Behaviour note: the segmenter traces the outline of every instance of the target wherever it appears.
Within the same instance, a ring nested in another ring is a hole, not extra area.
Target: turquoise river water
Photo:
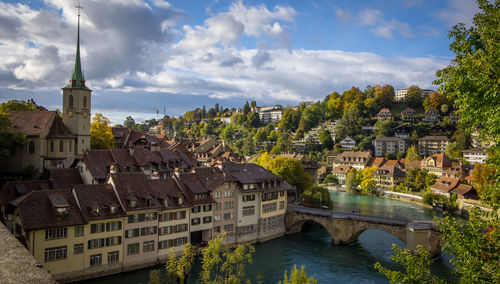
[[[256,279],[258,274],[264,278],[263,283],[276,283],[283,278],[284,270],[290,270],[294,264],[300,265],[304,264],[309,275],[318,279],[318,283],[387,283],[386,278],[375,270],[373,266],[375,262],[379,261],[385,266],[393,268],[399,267],[390,260],[392,252],[391,246],[394,243],[400,246],[404,246],[396,237],[386,232],[378,230],[367,230],[361,234],[357,243],[340,246],[332,244],[330,235],[325,229],[315,223],[306,223],[302,232],[282,237],[263,243],[255,245],[256,250],[253,263],[247,266],[247,276],[252,280]],[[378,197],[359,195],[343,192],[332,192],[331,195],[334,202],[334,210],[348,212],[359,210],[360,214],[366,214],[394,218],[404,220],[431,220],[435,216],[440,217],[441,213],[434,210],[411,203]],[[152,269],[163,269],[162,266],[150,268],[90,280],[81,283],[98,283],[115,284],[148,283],[149,273]],[[444,253],[433,261],[432,271],[442,277],[452,281],[456,280],[451,273],[450,257]],[[198,261],[188,279],[188,283],[196,283],[200,269],[200,265]]]

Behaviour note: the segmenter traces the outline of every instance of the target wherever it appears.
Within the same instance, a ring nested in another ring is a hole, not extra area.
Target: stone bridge
[[[287,210],[285,222],[286,226],[286,234],[293,234],[301,231],[303,224],[307,221],[312,221],[320,224],[328,231],[332,238],[334,244],[349,244],[357,241],[359,236],[367,229],[376,229],[385,231],[395,236],[405,244],[409,249],[416,250],[417,245],[422,245],[430,251],[432,257],[439,255],[441,251],[441,239],[434,223],[427,221],[408,221],[350,213],[345,213],[335,212],[328,210],[309,208],[289,204]]]

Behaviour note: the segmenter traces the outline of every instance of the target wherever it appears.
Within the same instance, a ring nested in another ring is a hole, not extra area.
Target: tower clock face
[[[71,118],[74,116],[74,115],[73,111],[68,111],[68,117]]]
[[[83,111],[82,114],[84,118],[87,118],[88,117],[88,113],[85,111]]]

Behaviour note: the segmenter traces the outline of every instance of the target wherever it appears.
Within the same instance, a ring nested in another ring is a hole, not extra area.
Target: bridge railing
[[[392,218],[364,215],[353,213],[337,212],[329,210],[323,209],[305,207],[292,204],[288,204],[287,211],[313,215],[317,216],[321,216],[330,217],[336,219],[350,219],[363,221],[367,221],[375,223],[379,223],[395,225],[407,226],[420,229],[430,228],[435,229],[435,225],[433,222],[425,221],[409,221],[396,219]]]

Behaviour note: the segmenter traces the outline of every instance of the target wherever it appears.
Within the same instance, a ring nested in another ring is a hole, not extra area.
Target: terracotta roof
[[[404,177],[406,174],[402,169],[395,165],[391,165],[385,164],[380,168],[375,171],[375,175],[379,175],[397,177]]]
[[[139,166],[142,166],[148,163],[157,164],[161,163],[161,157],[153,154],[152,151],[149,150],[143,147],[136,147],[138,146],[134,147],[134,155],[133,153],[134,158]]]
[[[273,187],[264,187],[256,188],[256,190],[267,192],[287,190],[292,190],[293,188],[283,179],[269,171],[266,170],[262,167],[256,164],[250,163],[232,163],[228,162],[222,164],[222,171],[225,176],[225,181],[236,181],[242,184],[259,183],[274,181],[276,185]],[[277,185],[278,180],[282,181],[281,186]]]
[[[341,166],[337,166],[332,169],[332,173],[341,174],[347,174],[352,168],[351,166],[347,165],[339,165]]]
[[[32,191],[25,196],[17,205],[20,219],[24,230],[29,231],[49,228],[73,226],[86,224],[79,208],[73,194],[70,190],[40,190],[38,191]],[[68,217],[58,217],[53,202],[64,203],[68,205],[69,215]]]
[[[402,111],[401,114],[402,115],[409,115],[413,114],[414,115],[416,113],[415,110],[414,110],[411,108],[408,107]]]
[[[215,203],[214,199],[211,197],[210,192],[204,185],[199,178],[197,174],[193,173],[181,173],[177,178],[184,194],[188,199],[191,204],[200,204]],[[198,195],[202,195],[205,197],[201,199],[194,198]]]
[[[157,209],[162,207],[162,206],[154,195],[157,194],[156,190],[152,189],[149,184],[146,175],[142,172],[134,172],[132,173],[122,173],[112,174],[111,178],[114,185],[121,201],[126,211],[130,211],[150,209]],[[147,197],[153,197],[153,202],[152,206],[147,206],[146,201]],[[137,207],[131,207],[129,201],[134,199],[138,200],[137,201]]]
[[[468,193],[473,190],[473,187],[469,185],[460,183],[457,187],[452,190],[451,189],[451,193],[453,193],[458,194],[463,196],[464,195]]]
[[[179,162],[183,160],[177,155],[177,154],[170,150],[165,148],[161,148],[159,151],[159,153],[164,163],[173,162]]]
[[[131,129],[126,127],[112,127],[112,133],[115,139],[119,140],[122,144],[122,145],[126,146],[127,144],[127,142],[131,132]]]
[[[82,215],[86,221],[103,219],[124,217],[127,216],[118,199],[111,185],[109,184],[97,184],[93,185],[75,185],[73,189],[79,203]],[[116,213],[111,212],[111,208],[111,207],[116,207]],[[95,207],[99,210],[99,214],[94,214]]]
[[[83,154],[83,161],[94,179],[100,179],[102,180],[107,178],[109,171],[109,167],[115,163],[114,159],[109,150],[86,150]]]
[[[137,163],[135,159],[130,155],[130,151],[127,149],[112,149],[114,150],[109,150],[112,157],[115,162],[121,167],[129,167],[137,165]]]
[[[405,161],[405,168],[408,169],[415,168],[419,168],[421,163],[421,161],[420,160],[417,160],[413,161],[409,162],[409,163]]]
[[[38,190],[49,189],[53,189],[54,187],[52,181],[46,180],[40,180],[38,181],[10,181],[4,184],[4,185],[0,191],[0,205],[6,206],[15,199],[32,191]]]
[[[403,165],[397,160],[387,160],[384,165],[385,167],[385,165],[390,166],[395,166],[401,168],[403,168]]]
[[[54,185],[55,188],[61,189],[66,188],[70,189],[73,185],[84,184],[83,180],[80,174],[79,169],[75,168],[51,168],[50,171],[50,179]]]
[[[38,136],[46,129],[50,126],[49,123],[51,123],[54,117],[57,115],[55,111],[12,111],[8,113],[11,122],[11,126],[15,129],[29,136]]]
[[[423,167],[429,167],[428,163],[431,158],[434,162],[435,166],[432,167],[437,167],[441,168],[450,167],[452,164],[452,162],[446,155],[442,154],[434,154],[421,160],[420,166]]]
[[[194,171],[198,176],[200,180],[209,191],[212,191],[224,183],[224,176],[220,169],[216,167],[204,167],[202,168],[198,167],[200,168],[195,168]]]
[[[61,118],[57,115],[56,115],[50,128],[50,130],[48,134],[47,133],[47,137],[54,138],[73,138],[75,137],[63,123]]]
[[[369,166],[377,166],[375,167],[379,168],[385,163],[385,159],[382,157],[372,157],[369,162],[368,165]]]
[[[159,200],[163,207],[169,209],[178,208],[189,207],[190,205],[184,196],[180,188],[177,183],[172,177],[167,179],[148,180],[148,183],[155,197]],[[177,200],[181,197],[183,197],[183,204],[180,205]],[[164,201],[166,198],[168,206],[165,205]]]
[[[439,178],[434,185],[431,186],[431,189],[441,191],[446,193],[450,191],[456,187],[459,183],[461,181],[457,178],[453,178],[447,177],[442,176],[444,177]]]
[[[387,108],[382,108],[377,115],[377,116],[380,115],[385,115],[389,114],[390,115],[391,113],[389,109]]]

